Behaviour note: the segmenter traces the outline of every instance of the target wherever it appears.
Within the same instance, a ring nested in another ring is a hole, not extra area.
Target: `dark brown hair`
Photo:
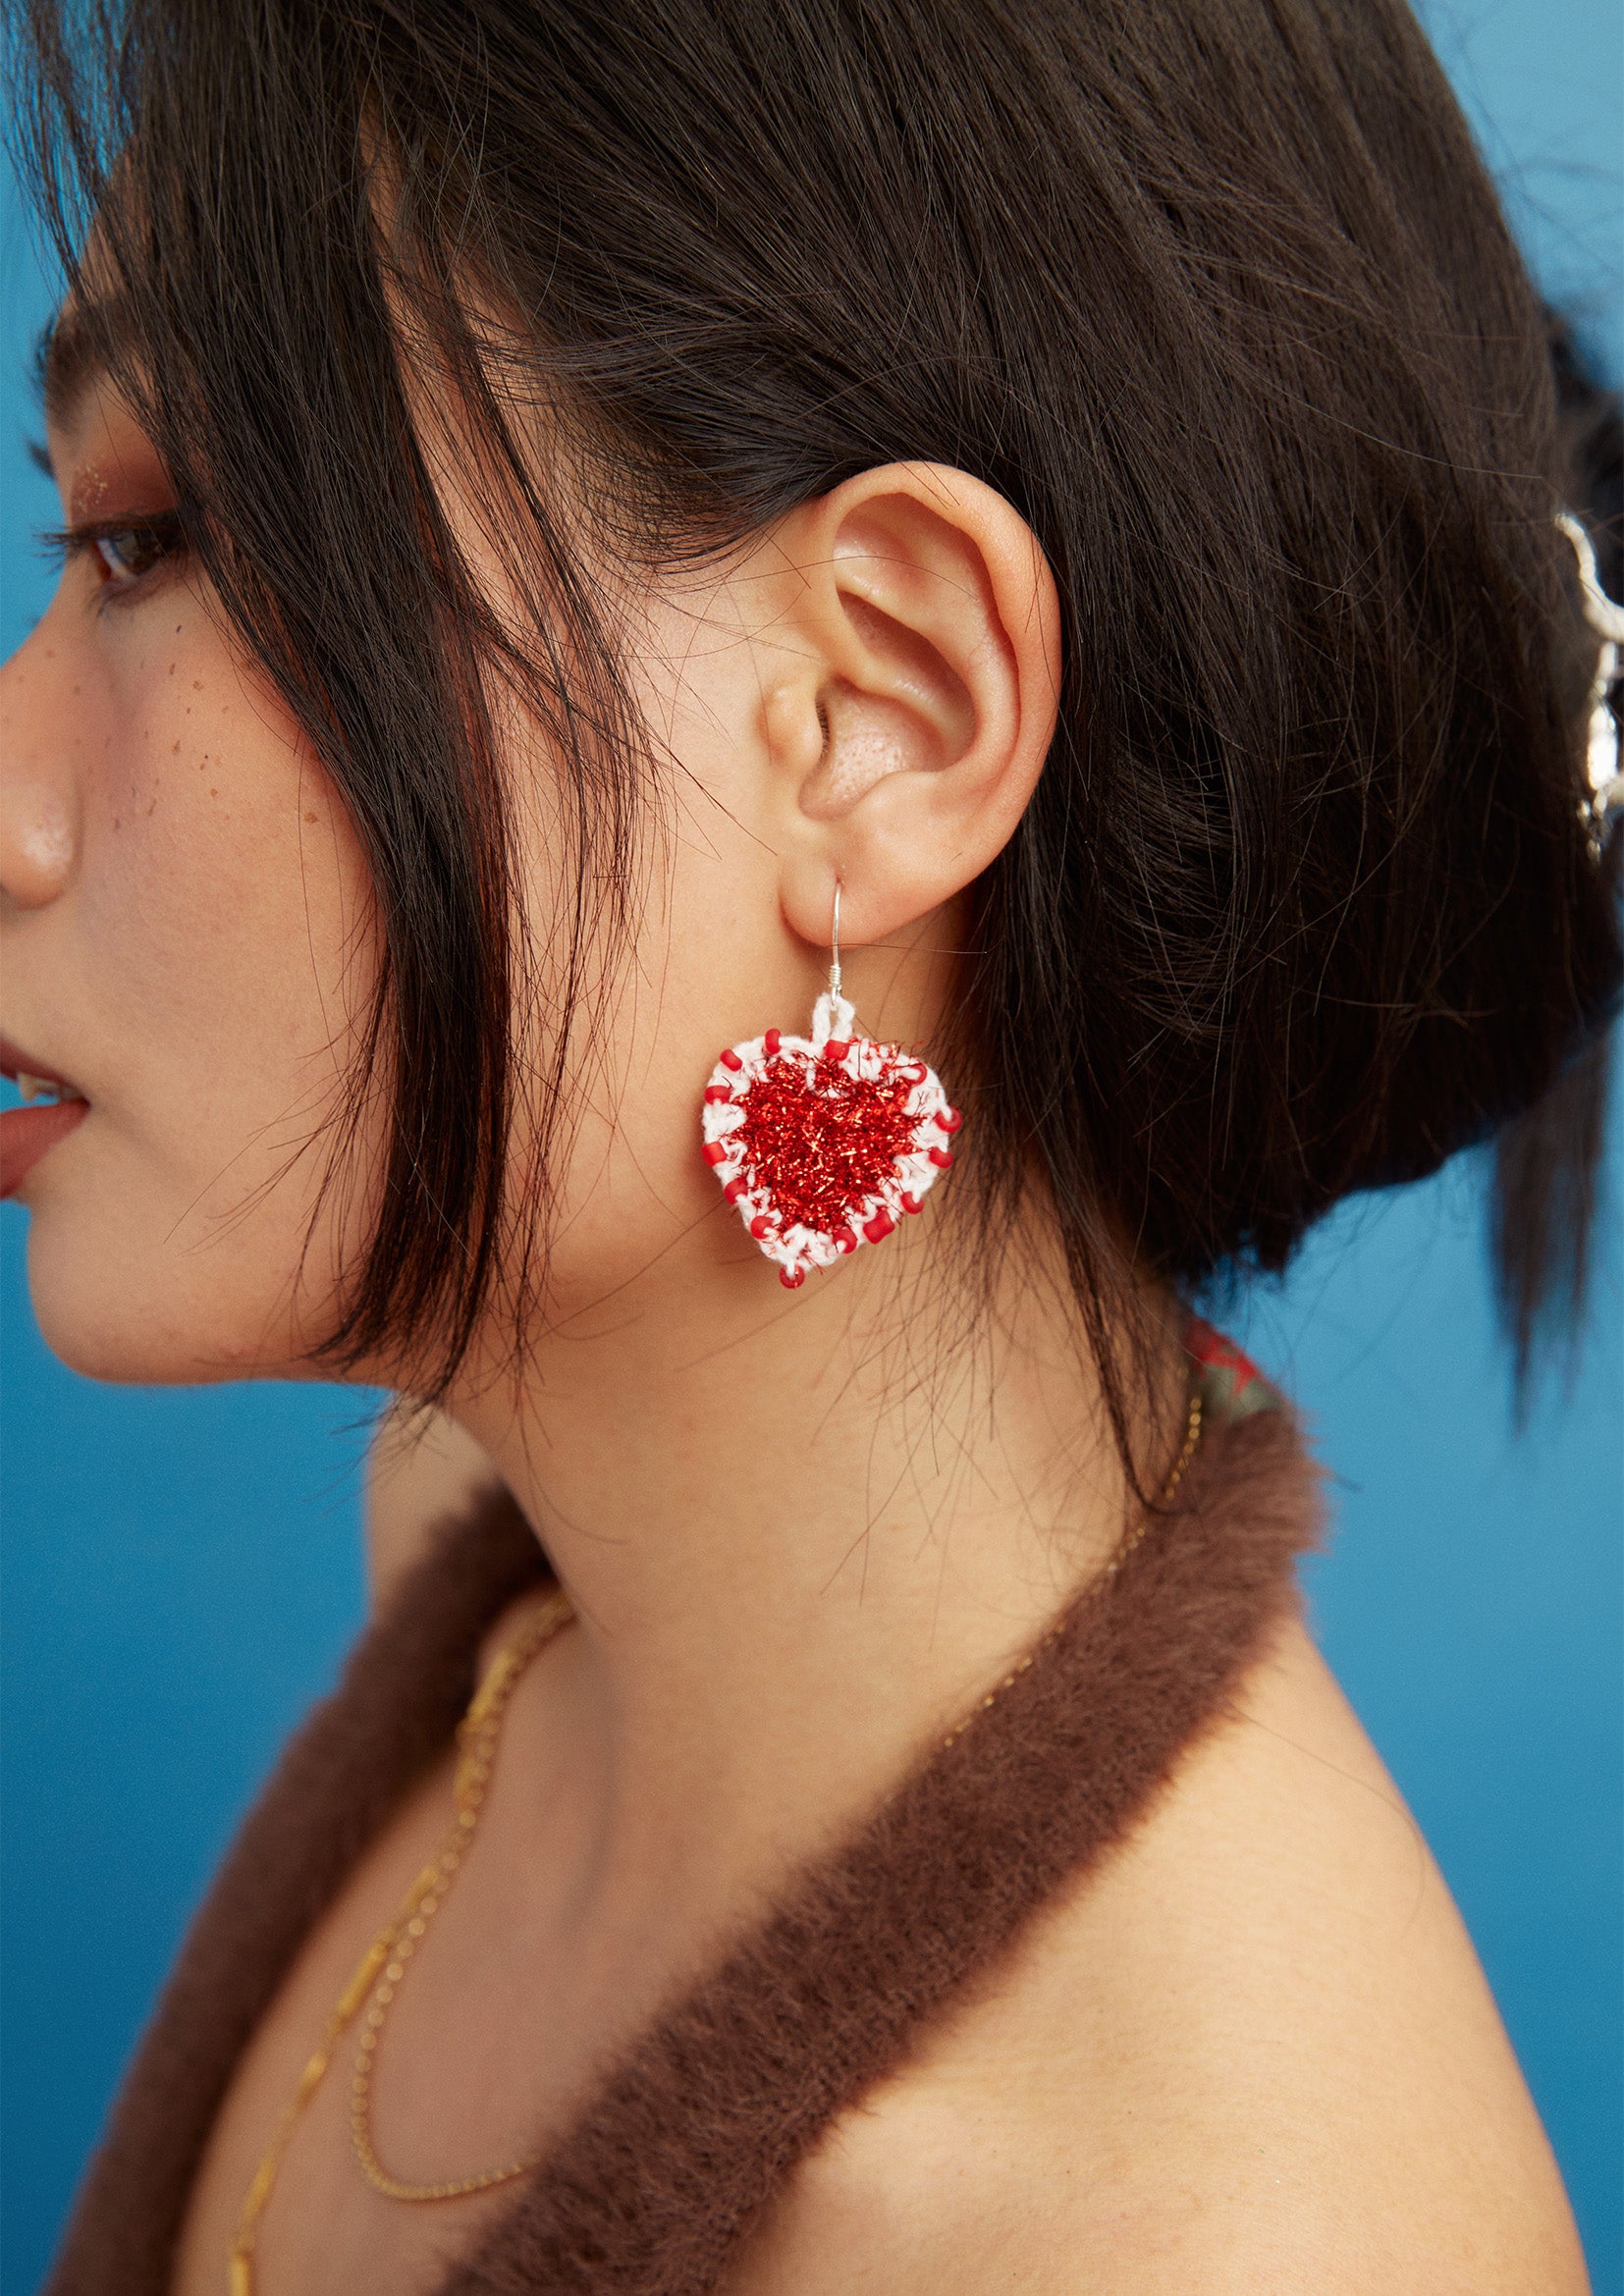
[[[1572,490],[1542,316],[1448,85],[1402,0],[142,0],[63,14],[37,0],[34,150],[70,265],[97,222],[93,311],[112,314],[103,347],[174,474],[190,547],[325,762],[368,851],[388,957],[373,1036],[396,1104],[382,1219],[332,1350],[338,1362],[421,1332],[452,1364],[516,1233],[545,1234],[545,1169],[523,1219],[504,1164],[514,1097],[509,1020],[532,957],[514,907],[491,704],[493,668],[538,712],[562,759],[570,930],[549,983],[571,1026],[592,1005],[595,933],[623,916],[638,826],[658,805],[659,772],[616,666],[616,631],[563,497],[650,562],[727,543],[871,465],[917,458],[960,466],[1000,490],[1033,526],[1057,578],[1066,639],[1059,732],[1012,843],[978,884],[949,1074],[974,1107],[975,1167],[993,1222],[1041,1174],[1102,1357],[1129,1255],[1191,1288],[1236,1267],[1280,1268],[1310,1224],[1348,1193],[1412,1179],[1516,1120],[1498,1249],[1519,1332],[1582,1270],[1600,1091],[1595,1042],[1621,977],[1613,874],[1584,849],[1579,701],[1592,668],[1554,510]],[[458,549],[427,470],[421,421],[428,375],[504,536],[523,611],[499,622]],[[537,402],[557,412],[574,457],[569,491],[539,469],[518,413]],[[558,1026],[546,1105],[564,1108],[569,1026]]]

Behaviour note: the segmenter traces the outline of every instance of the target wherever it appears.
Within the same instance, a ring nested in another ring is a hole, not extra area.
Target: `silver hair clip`
[[[1580,808],[1594,857],[1599,860],[1613,821],[1624,814],[1624,774],[1620,771],[1618,724],[1611,704],[1611,691],[1619,676],[1619,648],[1624,645],[1624,610],[1601,589],[1592,540],[1579,520],[1565,511],[1557,513],[1556,523],[1573,547],[1578,561],[1585,621],[1600,642],[1597,670],[1589,695],[1587,776],[1589,793]]]

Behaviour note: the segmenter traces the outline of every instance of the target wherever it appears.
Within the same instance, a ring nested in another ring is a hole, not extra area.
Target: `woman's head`
[[[376,1225],[400,1051],[373,1031],[387,952],[364,852],[297,718],[244,655],[181,549],[169,477],[115,387],[81,347],[82,302],[58,324],[47,376],[52,459],[70,508],[71,561],[52,610],[7,672],[11,752],[4,824],[15,960],[10,1032],[25,1067],[65,1072],[91,1109],[35,1187],[35,1274],[50,1336],[87,1369],[173,1377],[296,1368],[319,1355]],[[802,1018],[820,984],[838,882],[845,936],[879,945],[858,963],[872,1025],[903,1039],[930,1036],[951,998],[954,959],[941,939],[961,890],[1005,845],[1041,773],[1055,726],[1059,634],[1055,584],[1025,523],[1001,496],[957,471],[911,463],[866,470],[704,564],[632,583],[603,565],[636,720],[658,744],[658,822],[627,856],[632,909],[622,935],[583,932],[554,748],[516,706],[496,707],[516,939],[534,946],[511,1013],[509,1152],[521,1176],[559,1100],[569,1114],[538,1189],[514,1188],[526,1212],[542,1195],[549,1212],[548,1308],[575,1325],[607,1297],[613,1316],[681,1297],[699,1260],[752,1279],[695,1149],[695,1089],[723,1041],[759,1030],[763,1009]],[[513,614],[503,563],[449,475],[450,525],[491,607]],[[558,1014],[596,998],[595,1025],[560,1079]]]
[[[154,1239],[233,1152],[258,1187],[280,1279],[316,1216],[307,1316],[281,1354],[443,1369],[494,1306],[574,1309],[660,1252],[737,1252],[719,1220],[696,1242],[691,1103],[714,1046],[806,1004],[837,874],[847,942],[878,942],[859,998],[869,1024],[932,1032],[967,1126],[985,1241],[1021,1198],[1047,1205],[1097,1337],[1131,1268],[1190,1285],[1240,1259],[1277,1267],[1311,1221],[1348,1191],[1417,1175],[1541,1099],[1615,991],[1616,919],[1576,822],[1581,638],[1550,515],[1565,485],[1539,316],[1464,128],[1408,13],[1394,5],[754,5],[670,0],[628,9],[153,3],[130,8],[109,109],[81,106],[46,32],[48,148],[75,156],[95,234],[73,323],[110,372],[133,458],[154,456],[189,544],[184,606],[102,614],[89,698],[52,684],[44,624],[19,667],[47,794],[81,806],[99,742],[163,769],[135,835],[104,785],[102,846],[139,952],[106,957],[134,988],[117,1054],[134,1076],[162,1033],[234,1080],[218,1135],[177,1115],[170,1174],[142,1214]],[[192,774],[175,828],[176,935],[141,891],[170,779],[153,715]],[[82,948],[109,906],[88,876],[19,924]],[[81,1253],[75,1316],[116,1335],[139,1310],[108,1249],[109,1288]],[[190,665],[206,718],[196,763],[164,690]],[[116,1371],[119,1351],[57,1315],[65,1350]],[[74,1071],[75,1007],[40,1058]],[[208,861],[235,803],[230,867]],[[18,959],[14,997],[46,997]]]

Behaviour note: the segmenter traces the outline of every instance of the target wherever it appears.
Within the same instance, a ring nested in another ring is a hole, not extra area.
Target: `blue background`
[[[1256,1301],[1237,1326],[1305,1405],[1338,1483],[1340,1535],[1310,1580],[1325,1647],[1430,1837],[1471,1927],[1567,2177],[1599,2296],[1624,2296],[1621,2249],[1624,1647],[1624,1331],[1615,1219],[1610,1216],[1584,1361],[1567,1391],[1546,1393],[1526,1435],[1514,1437],[1487,1288],[1478,1171],[1465,1164],[1426,1187],[1349,1208],[1314,1241],[1285,1290]],[[64,1371],[42,1350],[26,1298],[24,1214],[0,1212],[4,1859],[3,2267],[9,2290],[35,2286],[115,2080],[189,1914],[237,1818],[291,1724],[330,1680],[362,1613],[357,1474],[370,1400],[352,1391],[255,1386],[173,1393],[97,1388]],[[1616,0],[1455,0],[1426,18],[1489,154],[1543,286],[1577,318],[1593,363],[1615,385],[1624,373],[1624,310],[1618,252],[1624,31]],[[5,486],[0,643],[16,646],[44,603],[49,575],[28,537],[57,513],[23,452],[37,425],[24,378],[49,296],[10,189],[0,220],[0,482]]]

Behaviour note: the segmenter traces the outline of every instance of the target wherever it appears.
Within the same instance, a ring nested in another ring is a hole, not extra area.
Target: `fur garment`
[[[627,2051],[470,2255],[442,2277],[440,2296],[697,2296],[717,2288],[789,2173],[844,2109],[903,2061],[923,2029],[1004,1952],[1043,1904],[1127,1835],[1191,1742],[1222,1714],[1239,1680],[1295,1597],[1294,1560],[1320,1526],[1319,1477],[1285,1410],[1267,1410],[1209,1426],[1179,1496],[1113,1574],[1088,1585],[1030,1666],[961,1736],[935,1751]],[[297,1735],[229,1855],[186,1942],[89,2170],[44,2296],[166,2296],[190,2185],[236,2063],[300,1947],[392,1811],[447,1744],[472,1691],[475,1651],[487,1626],[545,1568],[536,1539],[504,1494],[487,1499],[440,1540],[358,1645],[339,1688]]]

